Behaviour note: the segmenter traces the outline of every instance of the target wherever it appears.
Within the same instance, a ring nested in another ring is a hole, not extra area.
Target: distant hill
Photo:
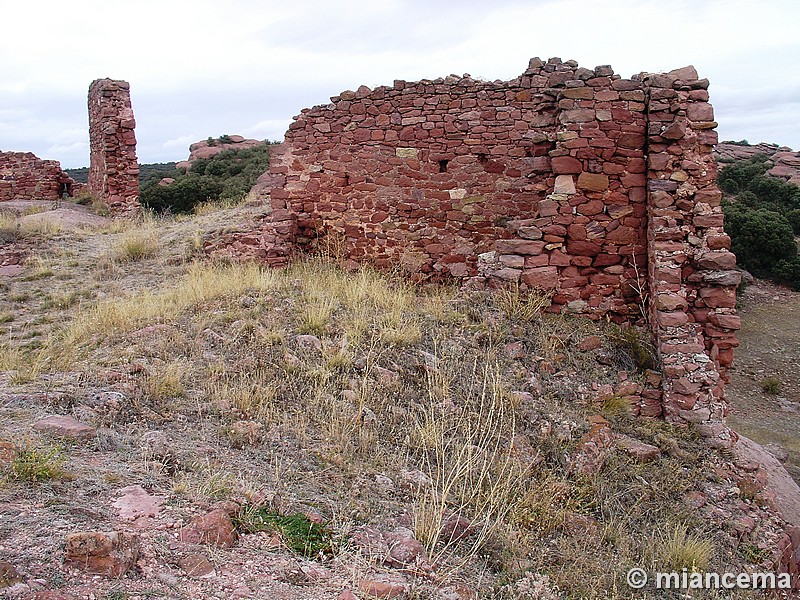
[[[87,184],[89,175],[89,167],[80,167],[82,168],[63,169],[63,171],[71,177],[75,182],[80,183]]]
[[[144,184],[157,174],[174,171],[176,167],[177,162],[169,162],[165,163],[139,164],[139,180],[140,186]],[[82,168],[63,169],[73,180],[79,183],[87,184],[89,175],[89,167],[80,167]],[[157,178],[161,179],[162,175]]]

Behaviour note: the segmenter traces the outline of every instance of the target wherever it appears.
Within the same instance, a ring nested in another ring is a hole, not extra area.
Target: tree
[[[784,216],[773,211],[762,209],[753,210],[737,204],[727,204],[724,209],[726,230],[732,240],[732,250],[737,256],[739,264],[758,277],[769,278],[773,276],[776,264],[783,260],[791,262],[797,257],[797,246],[791,225]]]

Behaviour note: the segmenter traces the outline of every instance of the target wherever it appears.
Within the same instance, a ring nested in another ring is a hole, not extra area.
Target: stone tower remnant
[[[112,216],[135,216],[140,211],[138,178],[139,171],[136,153],[135,121],[131,104],[128,81],[105,79],[94,80],[89,88],[88,101],[90,144],[90,161],[89,186],[90,191],[99,197],[107,207]]]

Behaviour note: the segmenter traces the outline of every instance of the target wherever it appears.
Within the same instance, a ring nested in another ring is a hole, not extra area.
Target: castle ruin
[[[740,322],[735,312],[735,290],[740,280],[724,227],[712,148],[718,141],[706,81],[691,66],[660,74],[643,73],[624,80],[608,66],[581,69],[575,61],[534,59],[520,76],[510,81],[480,81],[466,75],[345,91],[326,104],[303,110],[290,126],[283,143],[272,150],[269,173],[271,214],[253,231],[224,234],[205,243],[208,253],[256,258],[274,266],[283,266],[294,252],[312,250],[327,239],[335,239],[349,261],[385,267],[398,265],[416,280],[456,278],[471,286],[497,287],[510,284],[553,291],[551,311],[624,321],[646,320],[654,331],[664,371],[661,399],[640,413],[694,422],[714,447],[733,443],[725,425],[724,385]]]

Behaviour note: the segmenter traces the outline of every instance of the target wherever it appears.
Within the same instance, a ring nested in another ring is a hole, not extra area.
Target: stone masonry
[[[135,121],[131,105],[128,82],[119,80],[99,79],[92,82],[89,89],[88,100],[90,144],[90,159],[89,190],[101,199],[113,216],[135,216],[140,211],[138,179],[139,171],[136,155]]]
[[[56,201],[62,198],[65,192],[68,196],[74,195],[81,185],[75,183],[67,174],[63,172],[58,161],[40,159],[30,152],[0,152],[0,202],[14,200],[43,200]]]
[[[714,446],[729,446],[733,439],[724,424],[723,385],[736,343],[735,287],[740,281],[724,230],[712,149],[717,140],[706,80],[700,79],[693,67],[623,79],[608,66],[582,68],[574,61],[534,59],[524,73],[511,81],[479,81],[467,75],[415,82],[395,81],[393,86],[344,91],[328,104],[303,110],[290,126],[282,145],[272,147],[269,175],[271,213],[251,231],[227,233],[205,242],[209,254],[256,258],[276,267],[286,264],[293,252],[311,250],[330,241],[352,263],[401,268],[418,280],[456,278],[476,287],[516,286],[553,291],[551,311],[584,314],[591,318],[649,322],[655,333],[664,370],[662,402],[641,413],[697,423]]]

